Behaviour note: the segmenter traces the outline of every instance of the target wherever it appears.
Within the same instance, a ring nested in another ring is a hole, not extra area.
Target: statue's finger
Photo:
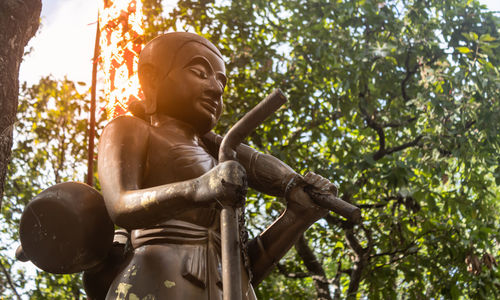
[[[318,175],[313,172],[308,172],[304,177],[304,181],[308,184],[314,186],[316,186],[316,184],[320,178],[319,175]]]
[[[330,185],[331,185],[330,181],[322,177],[320,177],[316,185],[316,187],[322,190],[330,190]]]

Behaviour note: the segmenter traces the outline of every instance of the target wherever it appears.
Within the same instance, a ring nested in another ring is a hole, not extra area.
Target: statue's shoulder
[[[108,123],[105,127],[103,132],[103,136],[108,136],[132,135],[147,136],[149,131],[151,127],[149,123],[139,118],[132,116],[119,116]]]

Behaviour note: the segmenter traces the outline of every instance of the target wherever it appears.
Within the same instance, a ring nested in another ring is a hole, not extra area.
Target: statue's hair
[[[184,45],[190,42],[195,42],[204,45],[222,59],[222,56],[219,50],[207,39],[196,34],[185,32],[171,32],[159,36],[155,38],[148,43],[146,45],[139,55],[139,75],[141,72],[141,68],[147,64],[163,68],[165,76],[170,71],[176,59],[177,54]]]

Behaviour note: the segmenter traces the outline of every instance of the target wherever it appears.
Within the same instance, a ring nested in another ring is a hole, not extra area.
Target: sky
[[[31,53],[25,58],[20,68],[20,82],[26,81],[30,84],[34,84],[43,76],[51,74],[57,79],[61,79],[65,76],[74,81],[90,82],[92,65],[91,61],[93,54],[97,16],[97,1],[79,0],[42,0],[42,6],[41,25],[36,36],[30,40],[25,50],[32,49]]]
[[[25,57],[20,69],[20,83],[25,81],[29,84],[37,83],[41,77],[51,74],[57,79],[61,79],[67,76],[70,80],[90,83],[92,66],[91,60],[93,56],[97,15],[98,0],[42,0],[41,27],[36,36],[30,40],[26,50],[32,49],[31,53]],[[480,0],[481,4],[486,4],[489,9],[495,11],[500,11],[500,0]],[[175,0],[164,1],[168,6],[172,6]]]
[[[94,48],[98,7],[98,0],[42,0],[41,25],[37,34],[30,41],[25,50],[32,49],[31,53],[25,57],[20,69],[20,82],[26,81],[29,85],[37,83],[42,76],[52,75],[57,79],[61,79],[65,76],[74,81],[82,81],[88,84],[91,82],[92,60]],[[172,6],[175,0],[164,0],[166,6]]]

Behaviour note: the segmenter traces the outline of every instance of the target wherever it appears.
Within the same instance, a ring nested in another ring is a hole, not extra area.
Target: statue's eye
[[[196,74],[199,78],[203,79],[207,79],[208,78],[208,74],[204,71],[198,68],[190,68],[191,71]]]

